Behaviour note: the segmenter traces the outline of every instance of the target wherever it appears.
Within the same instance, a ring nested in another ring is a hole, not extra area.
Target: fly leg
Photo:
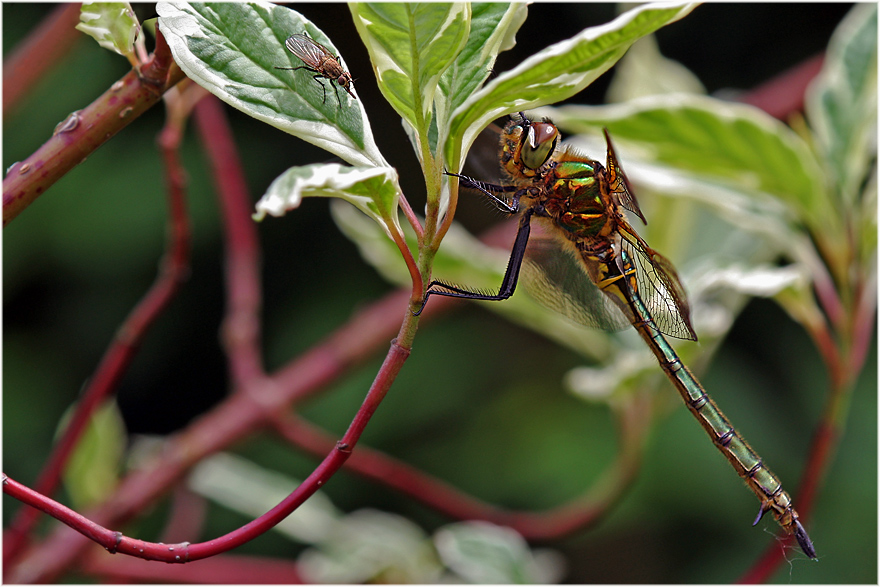
[[[303,65],[305,66],[300,66],[291,68],[285,67],[280,67],[276,66],[275,69],[284,70],[293,70],[306,69],[311,72],[317,74],[312,77],[322,88],[323,95],[322,96],[322,104],[325,103],[326,95],[326,89],[319,79],[325,77],[321,72],[309,66]],[[338,99],[338,93],[337,95],[337,101]]]
[[[321,82],[320,79],[324,77],[322,74],[318,73],[318,75],[314,75],[313,78],[322,88],[322,104],[324,104],[326,99],[326,89]],[[338,100],[338,96],[337,94],[337,98]]]

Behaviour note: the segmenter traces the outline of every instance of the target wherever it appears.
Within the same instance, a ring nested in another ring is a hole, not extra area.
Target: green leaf
[[[350,7],[355,23],[372,61],[380,90],[395,110],[415,130],[418,137],[427,136],[435,94],[441,74],[448,68],[467,40],[470,18],[470,5],[463,3],[379,3],[375,4],[352,3]]]
[[[830,41],[822,71],[806,95],[805,111],[816,136],[817,150],[826,161],[837,191],[847,206],[851,206],[861,193],[862,185],[876,157],[877,75],[877,5],[873,3],[856,5],[838,27]]]
[[[94,412],[79,442],[71,455],[63,474],[65,487],[77,508],[84,508],[103,501],[115,491],[119,479],[120,465],[127,442],[127,434],[124,423],[115,401],[109,400]],[[60,424],[60,430],[65,429],[76,406],[72,406],[65,415]]]
[[[467,100],[483,83],[491,73],[497,56],[501,51],[508,50],[515,44],[514,35],[524,22],[527,15],[527,5],[522,3],[505,4],[501,3],[478,3],[472,5],[470,32],[465,46],[442,76],[440,82],[440,89],[435,100],[437,115],[445,129],[450,113]]]
[[[564,106],[553,111],[554,123],[567,132],[598,132],[607,126],[613,138],[640,148],[646,157],[658,163],[682,170],[756,197],[771,195],[784,202],[797,218],[811,226],[839,230],[834,221],[835,216],[824,190],[824,179],[818,163],[803,140],[785,125],[756,108],[700,96],[681,94],[646,97],[623,104],[596,107]]]
[[[467,583],[504,585],[511,584],[555,583],[562,577],[564,568],[562,557],[558,554],[552,555],[547,551],[533,553],[521,535],[511,529],[486,522],[472,521],[444,526],[435,533],[434,541],[443,562]]]
[[[437,583],[442,570],[431,542],[420,527],[402,516],[371,509],[360,509],[346,516],[336,524],[333,533],[317,547],[308,549],[301,554],[297,562],[299,568],[306,583],[356,584],[416,584]]]
[[[259,222],[268,214],[278,217],[299,206],[303,197],[332,197],[347,200],[376,221],[390,237],[392,233],[402,234],[396,212],[399,195],[398,178],[396,170],[390,167],[346,167],[339,164],[314,164],[288,169],[271,184],[256,206],[257,212],[253,218]]]
[[[706,95],[706,89],[695,75],[679,62],[665,57],[661,54],[655,36],[649,35],[636,42],[616,66],[613,77],[606,96],[606,103],[622,102],[645,96],[680,92]]]
[[[855,212],[857,230],[854,231],[859,237],[858,243],[859,259],[868,266],[870,275],[876,273],[876,255],[878,240],[878,232],[877,228],[878,214],[877,198],[878,192],[876,166],[874,166],[872,173],[865,185],[859,205]]]
[[[354,165],[383,167],[388,166],[376,145],[362,103],[337,88],[339,103],[327,85],[336,83],[326,79],[315,80],[308,70],[288,71],[275,68],[304,65],[284,45],[286,39],[293,33],[305,33],[337,56],[335,48],[326,35],[300,14],[287,8],[262,2],[204,4],[158,3],[159,25],[169,44],[176,62],[189,77],[228,104],[264,122],[327,150]],[[345,68],[344,59],[339,62]]]
[[[664,3],[644,5],[629,11],[607,24],[586,29],[572,38],[555,44],[527,59],[514,69],[503,73],[471,96],[454,112],[449,138],[445,147],[448,161],[454,166],[459,165],[476,136],[490,121],[509,113],[552,103],[571,97],[586,87],[617,62],[635,41],[686,15],[694,8],[694,4]]]
[[[100,46],[132,59],[134,58],[134,44],[140,28],[137,18],[128,2],[109,3],[97,2],[83,2],[80,13],[80,23],[76,25],[76,29],[94,38]]]

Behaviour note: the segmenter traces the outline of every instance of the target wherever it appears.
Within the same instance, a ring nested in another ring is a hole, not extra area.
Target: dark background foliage
[[[131,125],[37,200],[3,232],[3,469],[22,483],[32,484],[48,453],[59,418],[77,396],[123,318],[153,280],[164,242],[166,210],[160,160],[154,143],[165,113],[158,106]],[[362,440],[486,499],[508,507],[539,509],[559,504],[581,492],[613,457],[616,438],[605,408],[579,402],[561,388],[561,376],[582,362],[577,356],[474,305],[460,303],[453,314],[422,329],[408,363]],[[598,527],[546,545],[564,552],[570,566],[568,582],[727,582],[739,576],[780,530],[769,520],[750,528],[757,506],[682,406],[654,426],[643,472],[620,506]],[[222,399],[229,390],[217,332],[223,306],[222,241],[215,199],[197,137],[190,132],[182,151],[188,170],[193,232],[192,277],[155,327],[119,389],[119,404],[131,434],[168,434]],[[756,299],[748,305],[703,378],[707,389],[791,491],[796,486],[827,386],[827,375],[806,334],[771,302]],[[268,369],[277,368],[347,321],[354,310],[391,290],[333,225],[324,200],[314,200],[282,219],[267,218],[258,228],[263,249],[264,339]],[[657,34],[661,52],[693,69],[711,93],[748,90],[821,51],[850,4],[707,4]],[[777,575],[780,582],[877,583],[876,349],[872,351],[856,392],[845,438],[808,527],[821,558],[819,564],[798,560]],[[128,70],[128,62],[84,37],[23,103],[3,120],[3,168],[30,155],[71,111],[84,107]],[[377,90],[369,62],[345,5],[306,4],[295,7],[332,37],[352,72],[381,150],[400,171],[403,189],[417,211],[425,203],[421,175],[399,120]],[[229,110],[254,202],[272,179],[291,165],[330,160],[326,152]],[[533,4],[513,50],[500,56],[494,70],[501,72],[548,45],[615,17],[612,4]],[[400,512],[430,530],[449,520],[399,495],[343,472],[325,490],[346,511],[368,506]],[[375,359],[306,407],[305,416],[339,434],[345,429],[378,367],[384,347]],[[315,463],[270,437],[260,437],[236,448],[263,465],[303,478]],[[3,50],[6,55],[54,6],[43,4],[3,4]],[[269,533],[241,551],[290,557],[297,550],[286,540]],[[224,533],[247,520],[216,506],[212,511],[202,539]],[[162,507],[126,533],[151,540],[167,512]],[[478,231],[497,220],[482,206],[467,207],[461,221]],[[611,73],[569,102],[602,104]],[[5,520],[21,505],[4,498]],[[141,18],[153,17],[151,5],[141,5]]]

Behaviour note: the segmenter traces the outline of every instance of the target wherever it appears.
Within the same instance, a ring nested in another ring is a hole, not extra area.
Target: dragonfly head
[[[521,120],[512,120],[507,126],[502,136],[502,143],[506,161],[505,166],[512,175],[529,177],[534,176],[543,165],[549,160],[555,149],[559,139],[559,132],[556,126],[547,120],[540,122],[533,122],[520,113]]]

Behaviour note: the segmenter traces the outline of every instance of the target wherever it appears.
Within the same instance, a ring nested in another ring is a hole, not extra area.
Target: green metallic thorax
[[[545,209],[558,225],[569,233],[568,237],[574,240],[608,235],[613,226],[602,188],[604,177],[602,164],[588,159],[585,161],[560,161],[545,174],[544,181],[547,189],[544,204]]]

